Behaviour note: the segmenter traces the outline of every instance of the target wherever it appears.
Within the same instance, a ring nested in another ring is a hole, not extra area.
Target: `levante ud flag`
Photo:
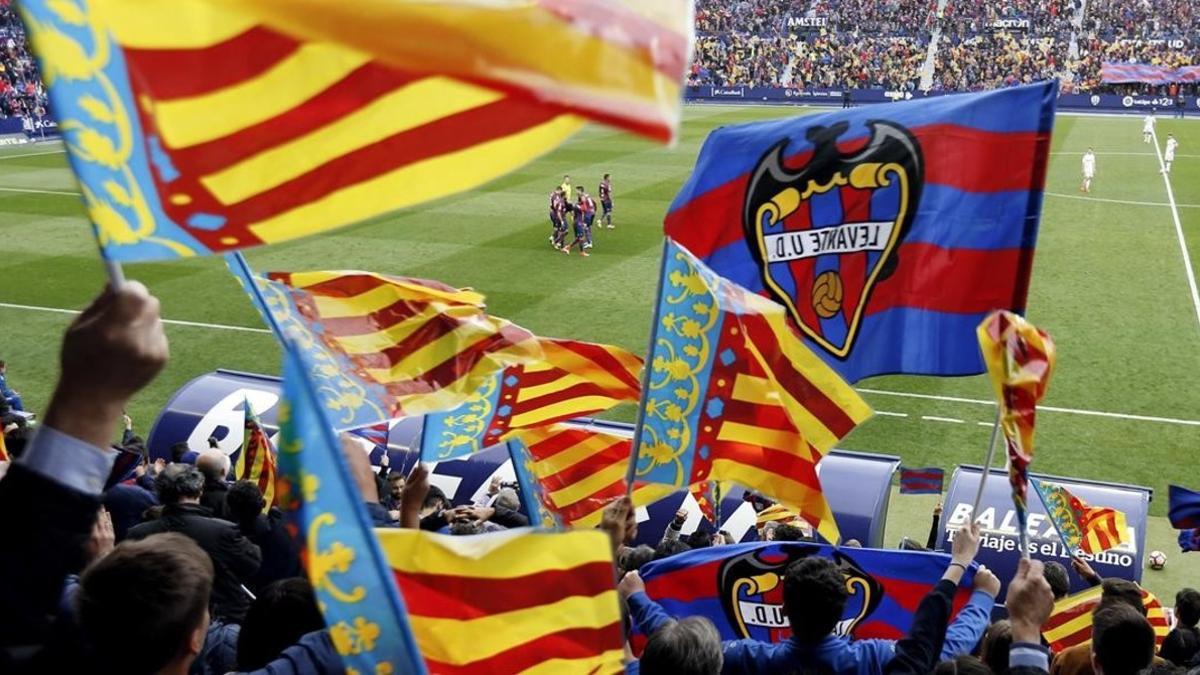
[[[707,138],[693,173],[672,204],[664,224],[665,233],[721,275],[788,308],[792,323],[821,356],[848,382],[879,374],[969,375],[985,371],[975,338],[975,327],[992,310],[1024,311],[1036,239],[1057,91],[1057,83],[1049,82],[985,93],[949,96],[720,128]]]

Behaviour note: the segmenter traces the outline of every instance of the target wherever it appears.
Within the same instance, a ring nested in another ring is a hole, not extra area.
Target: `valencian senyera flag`
[[[1029,482],[1043,503],[1047,516],[1059,534],[1065,549],[1073,555],[1080,553],[1096,554],[1119,546],[1128,540],[1128,527],[1125,513],[1109,507],[1093,507],[1061,485],[1030,477]]]
[[[600,522],[605,506],[627,493],[626,481],[632,448],[630,438],[584,427],[557,424],[520,431],[506,443],[531,523],[546,528],[594,527]],[[646,505],[675,492],[675,488],[636,481],[631,496],[636,505]]]
[[[543,357],[537,340],[531,333],[510,322],[486,314],[481,294],[432,281],[362,272],[307,272],[259,274],[252,271],[238,253],[227,257],[231,269],[278,338],[304,351],[337,428],[359,427],[391,418],[453,408],[468,398],[498,370]]]
[[[706,480],[731,480],[794,509],[832,543],[838,540],[837,527],[818,481],[817,464],[836,443],[872,413],[855,391],[805,345],[788,322],[786,309],[717,275],[679,245],[667,239],[641,405],[641,426],[635,430],[635,464],[632,479],[682,488]]]
[[[974,327],[993,309],[1024,310],[1037,235],[1057,91],[1054,82],[981,93],[947,96],[723,127],[709,134],[690,177],[673,202],[665,219],[665,232],[719,274],[784,305],[809,346],[849,382],[880,374],[968,375],[984,371],[974,340]]]
[[[265,513],[275,504],[276,462],[276,451],[247,399],[244,403],[244,434],[242,446],[239,453],[234,473],[238,480],[248,480],[254,482],[262,493],[264,501],[263,512]]]
[[[662,140],[672,138],[678,121],[682,80],[690,56],[691,4],[688,0],[612,0],[541,0],[534,2],[387,0],[340,2],[329,0],[175,0],[153,4],[136,0],[28,0],[18,4],[104,257],[119,261],[174,259],[288,240],[472,188],[508,172],[561,143],[590,118]]]
[[[703,481],[689,486],[689,492],[695,501],[703,517],[715,526],[720,526],[720,520],[715,508],[720,504],[720,490],[718,481]]]
[[[1092,638],[1092,614],[1100,602],[1103,591],[1102,587],[1094,587],[1087,590],[1062,598],[1056,602],[1051,615],[1042,628],[1042,635],[1053,652],[1057,653],[1077,645],[1090,643]],[[1149,591],[1142,589],[1142,601],[1147,613],[1147,618],[1154,630],[1157,645],[1161,646],[1171,627],[1170,622],[1160,601]]]
[[[285,343],[283,375],[283,399],[279,413],[280,435],[277,490],[279,504],[289,519],[289,526],[301,542],[302,558],[334,645],[348,669],[361,673],[424,673],[424,663],[410,628],[408,615],[373,530],[362,499],[347,466],[340,443],[332,431],[317,382],[308,379],[312,370],[303,353]]]
[[[426,415],[423,420],[420,448],[421,460],[427,462],[442,461],[463,457],[505,440],[512,431],[545,425],[602,412],[620,403],[638,403],[642,358],[619,347],[578,341],[538,338],[543,359],[509,367],[495,373],[468,399],[456,409]]]
[[[1033,457],[1036,405],[1044,396],[1056,359],[1055,345],[1050,336],[1010,311],[996,311],[988,316],[977,328],[978,341],[1000,410],[1000,426],[1005,438],[1012,498],[1018,519],[1018,527],[1022,551],[1026,551],[1028,505],[1027,494],[1029,467]]]
[[[860,639],[900,639],[910,628],[917,605],[941,578],[949,562],[949,555],[933,553],[836,547],[800,542],[762,542],[697,549],[654,562],[640,570],[649,596],[673,617],[702,616],[713,622],[723,640],[747,638],[773,642],[785,641],[791,637],[788,620],[783,610],[783,578],[789,565],[812,555],[832,558],[844,575],[850,595],[844,613],[835,630],[837,635]],[[968,601],[975,568],[972,564],[954,599],[955,613]],[[630,641],[638,652],[646,637],[637,632]]]
[[[466,537],[433,534],[416,530],[378,529],[379,538],[407,606],[413,632],[429,671],[445,675],[484,673],[553,673],[608,674],[624,672],[621,612],[615,588],[610,542],[606,535],[597,530],[539,534],[528,529]]]

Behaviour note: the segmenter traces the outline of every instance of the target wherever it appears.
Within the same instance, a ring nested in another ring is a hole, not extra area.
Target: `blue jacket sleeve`
[[[975,591],[954,621],[947,629],[940,660],[946,660],[956,656],[970,654],[981,639],[989,624],[995,599],[982,591]]]
[[[267,664],[263,669],[248,671],[248,675],[329,675],[345,673],[345,664],[335,650],[327,630],[310,632],[303,636],[300,641],[284,650],[279,657]]]
[[[673,619],[657,603],[652,600],[643,592],[637,592],[627,597],[627,602],[633,622],[643,634],[648,637]]]

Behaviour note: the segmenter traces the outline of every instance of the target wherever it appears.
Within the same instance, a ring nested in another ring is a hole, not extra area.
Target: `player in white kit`
[[[1156,125],[1156,119],[1153,111],[1145,116],[1143,124],[1143,133],[1144,143],[1150,144]]]
[[[1090,193],[1091,184],[1095,174],[1096,159],[1093,150],[1089,147],[1087,151],[1083,156],[1082,161],[1082,174],[1083,178],[1080,190],[1086,193]]]
[[[1172,134],[1168,134],[1167,140],[1165,145],[1164,160],[1165,165],[1164,169],[1165,173],[1170,173],[1172,164],[1175,158],[1175,155],[1178,143]]]

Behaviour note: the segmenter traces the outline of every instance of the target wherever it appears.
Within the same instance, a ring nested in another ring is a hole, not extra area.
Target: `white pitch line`
[[[989,428],[993,426],[995,424],[991,422],[976,422],[977,426],[989,427]]]
[[[4,187],[0,187],[0,192],[30,193],[35,194],[47,194],[71,196],[78,196],[82,193],[75,191],[62,191],[24,188]]]
[[[900,413],[885,411],[876,410],[873,414],[884,416],[903,418],[907,418],[909,415],[906,413]]]
[[[1097,156],[1152,156],[1154,153],[1144,152],[1097,152]],[[1081,156],[1085,153],[1073,151],[1052,151],[1050,155],[1062,155]],[[1200,155],[1194,154],[1177,154],[1176,157],[1196,158],[1200,157]]]
[[[1088,410],[1039,405],[1037,410],[1042,411],[1140,421],[1165,423],[1200,427],[1200,420],[1182,419]],[[924,394],[862,388],[857,388],[859,392],[871,394],[972,404],[992,407],[996,405],[994,401],[959,397]]]
[[[1199,327],[1200,327],[1200,291],[1197,287],[1196,277],[1192,265],[1174,196],[1172,187],[1158,143],[1156,132],[1153,128],[1151,132],[1155,150],[1168,197],[1178,241],[1181,251],[1187,278]]]
[[[1172,205],[1168,202],[1153,202],[1102,198],[1045,191],[1044,195],[1061,198],[1108,203],[1145,206],[1168,207]],[[1200,208],[1200,204],[1176,204],[1180,208]]]
[[[15,154],[0,154],[0,160],[48,155],[53,154],[61,154],[66,152],[64,148],[57,150],[38,152]]]
[[[929,416],[922,415],[921,420],[959,424],[965,424],[964,420],[956,418],[951,418],[935,416]]]
[[[181,320],[161,319],[164,324],[241,332],[260,333],[271,333],[270,330],[259,328]],[[20,304],[0,302],[0,308],[19,309],[76,315],[81,311],[67,309],[25,305]]]

